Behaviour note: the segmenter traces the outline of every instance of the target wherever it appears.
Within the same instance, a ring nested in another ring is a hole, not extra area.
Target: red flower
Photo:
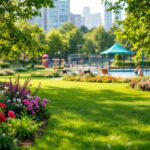
[[[8,116],[11,118],[15,118],[16,116],[14,111],[10,110],[9,112],[8,110]]]
[[[6,104],[2,103],[0,103],[0,107],[2,108],[6,108],[7,107]]]
[[[0,112],[0,123],[4,122],[5,120],[6,122],[6,118],[4,114],[5,113]]]

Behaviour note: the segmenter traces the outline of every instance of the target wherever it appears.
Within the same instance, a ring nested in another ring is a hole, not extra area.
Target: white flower
[[[4,91],[0,91],[0,94],[3,95],[4,95]]]
[[[6,90],[10,89],[6,86],[3,88]]]
[[[16,102],[16,98],[13,98],[13,102]]]
[[[29,95],[26,96],[29,100],[31,96]]]
[[[6,101],[9,103],[12,101],[10,99]]]
[[[16,107],[20,107],[20,104],[16,104],[15,103]]]
[[[17,100],[17,102],[21,102],[21,99],[17,98],[16,102]]]
[[[19,92],[17,90],[16,95],[19,95]]]

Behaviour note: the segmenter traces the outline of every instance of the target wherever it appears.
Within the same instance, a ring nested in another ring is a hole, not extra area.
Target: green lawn
[[[145,92],[139,91],[129,88],[127,84],[91,83],[76,82],[62,81],[58,79],[38,79],[33,78],[32,82],[34,86],[38,85],[38,82],[42,82],[42,88],[38,94],[44,98],[47,98],[51,100],[48,107],[48,111],[51,117],[49,120],[48,125],[42,137],[37,138],[34,145],[29,150],[110,150],[150,150],[150,92]]]

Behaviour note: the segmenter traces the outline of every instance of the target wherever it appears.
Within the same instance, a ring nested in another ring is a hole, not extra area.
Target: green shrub
[[[53,69],[64,69],[64,67],[60,66],[53,66]]]
[[[35,69],[41,70],[46,68],[42,65],[35,65]]]
[[[27,69],[31,69],[31,64],[28,64],[26,67]]]
[[[144,61],[144,65],[145,67],[148,66],[150,67],[150,61]],[[142,65],[142,61],[140,60],[141,61],[136,61],[135,64],[135,66]]]
[[[121,61],[122,59],[122,55],[118,54],[117,55],[116,53],[115,58],[116,63],[117,61]]]
[[[3,134],[1,135],[0,136],[0,150],[16,150],[17,146],[16,145],[16,140],[14,139],[15,138],[10,136]]]
[[[30,75],[33,77],[50,77],[50,73],[48,72],[34,72]]]
[[[60,77],[61,76],[59,71],[52,70],[51,72],[50,70],[50,77]]]
[[[5,68],[9,68],[10,66],[10,64],[8,63],[1,63],[0,66],[2,69]]]
[[[128,61],[124,62],[124,64],[125,67],[130,67],[130,66],[134,67],[135,65],[135,63],[133,62]],[[121,61],[115,61],[114,64],[115,66],[122,67],[123,66],[123,62]]]
[[[10,120],[9,131],[10,134],[15,136],[16,137],[20,139],[29,138],[33,137],[36,133],[41,125],[42,125],[41,123],[37,123],[34,119],[35,118],[25,115],[27,114],[22,114],[20,118],[18,119],[12,119]]]
[[[61,75],[62,74],[58,71],[54,70],[51,70],[47,69],[49,70],[39,71],[34,72],[30,75],[33,77],[60,77]]]
[[[28,69],[23,67],[19,67],[21,68],[16,68],[16,71],[19,72],[24,72],[28,71]]]

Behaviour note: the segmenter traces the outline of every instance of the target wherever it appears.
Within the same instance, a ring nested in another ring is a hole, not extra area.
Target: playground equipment
[[[45,54],[42,56],[42,65],[46,67],[47,68],[48,68],[50,64],[50,60],[49,55]]]

